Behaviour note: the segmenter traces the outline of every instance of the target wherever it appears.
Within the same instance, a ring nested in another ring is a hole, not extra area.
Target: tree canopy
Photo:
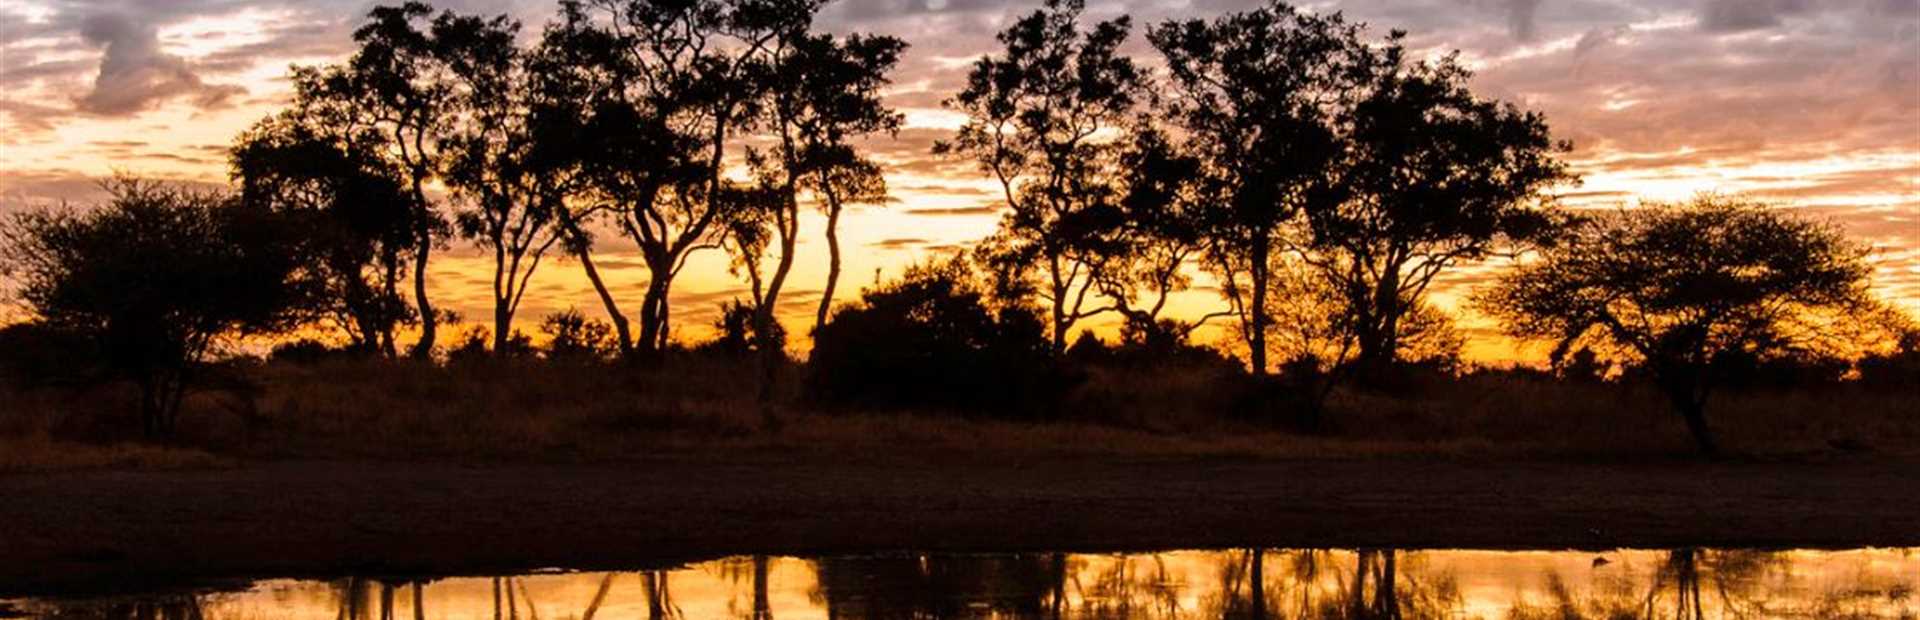
[[[1757,203],[1706,195],[1691,202],[1626,209],[1583,219],[1569,228],[1562,239],[1508,273],[1478,299],[1478,308],[1497,318],[1516,336],[1552,340],[1556,361],[1579,346],[1644,364],[1686,422],[1700,450],[1712,454],[1718,447],[1703,414],[1708,397],[1720,383],[1722,366],[1737,357],[1775,358],[1841,345],[1842,326],[1876,307],[1868,290],[1866,248],[1849,240],[1835,224],[1807,219]]]

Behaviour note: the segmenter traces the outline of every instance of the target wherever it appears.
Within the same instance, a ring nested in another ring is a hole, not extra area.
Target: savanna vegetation
[[[884,172],[859,146],[901,126],[880,95],[907,42],[883,36],[824,34],[812,24],[822,0],[563,0],[556,18],[531,37],[512,19],[441,12],[418,2],[372,10],[347,61],[294,70],[294,101],[235,140],[230,191],[202,191],[127,179],[108,182],[113,198],[92,208],[45,207],[6,220],[1,264],[30,320],[0,329],[0,430],[15,455],[98,452],[125,463],[129,448],[47,447],[140,439],[173,446],[187,463],[222,455],[624,459],[682,450],[1231,452],[1296,455],[1559,454],[1763,453],[1908,452],[1920,444],[1920,330],[1873,296],[1867,250],[1832,225],[1729,196],[1605,213],[1558,207],[1553,192],[1577,182],[1543,116],[1472,92],[1458,58],[1416,58],[1394,34],[1276,3],[1211,19],[1174,20],[1144,29],[1155,59],[1129,58],[1130,19],[1085,23],[1078,0],[1053,0],[1000,33],[1003,50],[979,59],[948,106],[969,120],[934,152],[973,164],[999,185],[1007,208],[997,231],[972,250],[917,265],[848,299],[837,299],[839,213],[850,204],[885,202]],[[1466,332],[1429,295],[1435,280],[1465,264],[1513,261],[1470,305],[1518,337],[1552,344],[1551,367],[1495,370],[1461,359]],[[749,293],[726,306],[711,342],[674,337],[673,282],[691,254],[726,251]],[[494,260],[491,315],[463,333],[426,292],[433,250],[471,242]],[[782,324],[776,312],[796,258],[801,210],[821,209],[833,268],[811,325]],[[585,273],[602,308],[529,319],[518,312],[544,260],[564,253]],[[639,255],[650,276],[643,291],[610,289],[593,262],[608,251]],[[1167,298],[1201,281],[1220,291],[1218,312],[1171,317]],[[1121,322],[1118,338],[1095,336],[1086,323],[1110,315]],[[1232,337],[1198,343],[1196,328],[1218,320]],[[809,333],[812,348],[795,359],[788,330]]]

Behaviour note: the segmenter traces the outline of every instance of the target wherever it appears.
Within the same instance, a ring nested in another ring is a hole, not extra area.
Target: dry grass
[[[834,459],[936,459],[1041,456],[1328,458],[1531,458],[1608,460],[1687,457],[1692,449],[1682,426],[1654,393],[1621,385],[1566,383],[1522,375],[1484,374],[1419,386],[1399,396],[1345,390],[1332,398],[1321,434],[1290,433],[1284,406],[1261,401],[1230,373],[1200,369],[1095,369],[1067,395],[1052,422],[1018,422],[929,413],[811,412],[792,392],[792,371],[775,408],[781,430],[768,433],[749,369],[718,357],[687,356],[657,369],[515,361],[438,366],[408,362],[330,362],[313,365],[269,364],[248,370],[258,390],[246,398],[214,391],[193,396],[183,417],[183,449],[129,444],[130,396],[118,390],[17,392],[0,411],[0,472],[103,467],[156,468],[214,466],[220,458],[350,458],[432,460],[622,461],[688,455],[817,455]],[[1731,450],[1763,458],[1819,458],[1861,451],[1908,456],[1920,451],[1920,403],[1905,395],[1842,386],[1814,392],[1726,394],[1711,404],[1709,414]]]
[[[0,473],[17,473],[109,469],[162,470],[215,468],[229,466],[233,461],[198,449],[123,442],[106,444],[54,440],[42,435],[23,437],[0,437]]]

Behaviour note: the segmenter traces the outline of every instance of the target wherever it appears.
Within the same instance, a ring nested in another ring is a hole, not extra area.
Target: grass
[[[55,440],[42,435],[22,437],[0,437],[0,473],[23,473],[106,469],[159,470],[206,469],[230,466],[233,461],[199,449],[124,442],[104,444]]]
[[[774,409],[781,422],[778,432],[767,431],[749,367],[722,357],[690,355],[653,369],[513,359],[436,366],[404,361],[330,361],[314,364],[268,363],[247,369],[250,393],[202,392],[189,398],[177,447],[133,443],[132,397],[123,387],[86,390],[12,388],[0,410],[0,471],[218,466],[232,459],[285,458],[603,462],[694,455],[896,459],[1067,456],[1274,458],[1532,458],[1609,460],[1688,457],[1692,447],[1679,421],[1652,391],[1628,385],[1566,382],[1514,372],[1427,379],[1395,395],[1346,389],[1332,395],[1322,431],[1304,435],[1287,429],[1285,407],[1260,399],[1230,372],[1203,368],[1094,367],[1065,394],[1050,421],[1026,422],[925,412],[830,412],[811,409],[797,395],[797,369],[787,369]],[[1758,458],[1828,458],[1862,452],[1910,456],[1920,447],[1920,402],[1904,394],[1840,385],[1811,390],[1728,393],[1710,403],[1709,416],[1730,450]]]

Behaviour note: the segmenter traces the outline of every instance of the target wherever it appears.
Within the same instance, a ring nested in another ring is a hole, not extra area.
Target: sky
[[[1368,23],[1377,34],[1406,29],[1411,47],[1427,55],[1456,51],[1475,72],[1475,92],[1543,112],[1556,136],[1575,145],[1568,159],[1584,183],[1556,190],[1568,206],[1600,208],[1685,199],[1701,193],[1741,194],[1837,223],[1874,248],[1874,286],[1888,300],[1920,313],[1920,0],[1350,0],[1296,5]],[[227,178],[226,149],[236,134],[286,103],[289,65],[338,62],[352,52],[350,33],[375,2],[320,0],[8,0],[0,5],[0,212],[65,201],[81,204],[100,199],[97,180],[118,170],[155,178],[222,184]],[[854,210],[842,220],[847,262],[840,300],[911,263],[965,246],[992,231],[1000,208],[995,187],[967,162],[934,157],[929,148],[964,120],[939,103],[960,89],[972,58],[996,51],[995,32],[1038,6],[1039,0],[833,0],[819,16],[823,30],[896,35],[910,44],[886,97],[907,119],[898,137],[874,139],[865,145],[886,167],[893,200]],[[744,290],[720,253],[708,252],[693,261],[675,287],[675,329],[689,340],[703,336],[718,304]],[[435,301],[480,322],[490,316],[490,263],[469,243],[455,240],[429,275]],[[1206,17],[1257,6],[1254,0],[1087,0],[1093,20],[1131,14],[1137,29],[1127,49],[1149,64],[1155,55],[1141,37],[1143,26],[1172,18]],[[594,315],[600,308],[577,263],[551,259],[542,265],[521,312],[521,327],[531,333],[542,315],[573,306]],[[791,327],[809,323],[828,262],[819,219],[806,219],[795,272],[781,309]],[[608,237],[595,260],[632,313],[644,288],[645,270],[629,244]],[[554,11],[554,0],[439,0],[436,7],[519,18],[531,37]],[[1484,320],[1463,313],[1471,357],[1494,361],[1536,358],[1543,349],[1502,341]],[[1497,271],[1485,265],[1458,270],[1438,285],[1435,300],[1449,308]],[[1175,313],[1196,316],[1217,309],[1219,298],[1204,286],[1177,299]]]

